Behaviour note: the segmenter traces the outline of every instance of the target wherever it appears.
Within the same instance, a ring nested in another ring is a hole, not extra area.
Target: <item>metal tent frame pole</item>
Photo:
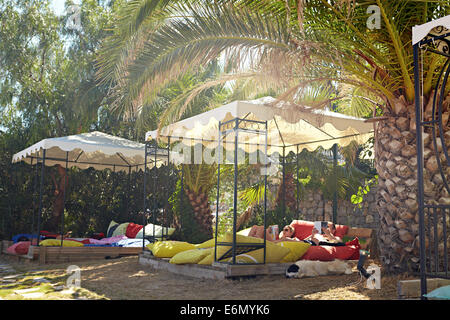
[[[225,123],[219,122],[218,151],[218,158],[217,189],[216,212],[216,226],[215,235],[214,262],[236,264],[236,255],[259,249],[263,249],[264,255],[262,263],[250,263],[253,264],[266,264],[266,233],[264,232],[263,243],[237,243],[237,239],[236,235],[237,231],[237,203],[238,197],[237,193],[238,183],[238,161],[239,131],[244,131],[250,133],[258,134],[265,133],[265,156],[267,156],[267,142],[268,138],[267,133],[267,121],[258,121],[239,118],[235,118]],[[221,144],[223,136],[233,131],[234,133],[234,155],[233,164],[234,170],[233,203],[233,209],[232,242],[218,242],[219,207],[220,199],[220,165],[222,161]],[[265,125],[266,130],[254,130],[242,129],[239,127],[241,122],[248,122]],[[265,174],[264,181],[265,185],[264,196],[264,231],[267,228],[266,212],[267,204],[267,175]],[[217,257],[217,246],[231,246],[231,249],[220,257]],[[222,127],[223,125],[234,122],[234,128],[228,130],[222,131]],[[219,262],[226,258],[230,258],[231,262]]]
[[[338,145],[334,144],[332,148],[333,152],[333,160],[334,184],[333,202],[332,213],[332,220],[333,224],[337,224],[337,208],[338,204],[337,195],[337,158],[338,148],[337,150]]]
[[[67,185],[68,165],[68,157],[69,153],[67,150],[66,155],[65,171],[64,182],[63,202],[63,209],[61,215],[61,241],[60,245],[61,247],[63,246],[64,234],[64,214],[66,202],[66,191]]]
[[[235,134],[234,141],[235,139],[234,150],[234,181],[233,198],[234,196],[233,203],[233,239],[232,254],[232,258],[233,264],[236,264],[236,235],[237,229],[236,231],[237,209],[237,196],[238,198],[237,192],[238,170],[238,135],[239,133],[237,129],[239,128],[239,121],[237,117],[235,120]]]
[[[34,181],[33,186],[33,194],[32,198],[33,200],[33,207],[32,224],[31,233],[34,234],[36,230],[35,229],[35,223],[37,212],[37,207],[36,203],[37,191],[38,171],[38,160],[37,158],[36,164]],[[33,162],[34,158],[32,158],[31,161],[31,165],[33,165]]]
[[[300,194],[299,172],[299,146],[297,146],[296,155],[296,185],[297,189],[296,200],[296,215],[297,221],[300,217],[300,210],[299,206],[300,206],[299,200]]]
[[[147,168],[147,151],[148,153],[147,143],[145,143],[144,164],[144,168],[143,187],[143,223],[143,237],[142,246],[143,252],[145,249],[145,244],[144,246],[145,241],[145,237],[146,217],[147,212],[146,203],[146,198],[147,194],[146,188]]]
[[[37,220],[37,245],[38,247],[40,242],[41,222],[42,208],[43,188],[44,183],[45,167],[46,153],[46,149],[43,149],[43,154],[41,166],[40,188],[39,201],[39,206]]]
[[[218,137],[217,158],[217,186],[216,203],[215,232],[214,258],[214,261],[217,261],[217,246],[218,234],[219,214],[220,192],[220,167],[222,162],[221,141],[221,128],[222,124],[220,120],[219,122],[218,127]]]
[[[282,210],[283,216],[286,216],[286,174],[285,169],[286,165],[286,161],[285,146],[283,146],[282,165],[282,200],[281,198],[282,204]]]

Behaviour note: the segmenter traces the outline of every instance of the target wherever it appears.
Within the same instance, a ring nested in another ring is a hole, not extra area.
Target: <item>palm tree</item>
[[[256,1],[252,0],[182,1],[165,1],[135,0],[125,7],[126,16],[120,22],[113,37],[106,42],[104,52],[99,59],[99,78],[115,85],[114,103],[126,113],[134,113],[142,103],[148,103],[169,82],[189,72],[194,72],[211,60],[221,58],[226,62],[225,74],[212,81],[205,81],[192,90],[193,95],[219,83],[234,81],[245,83],[256,92],[270,88],[282,99],[290,100],[301,108],[305,105],[321,108],[333,100],[346,102],[339,107],[351,114],[370,109],[374,118],[376,162],[379,179],[377,198],[381,224],[379,232],[379,248],[386,270],[401,271],[418,268],[418,220],[416,194],[415,128],[413,66],[411,35],[412,26],[450,14],[450,4],[445,0],[369,0],[365,1],[345,0],[316,0]],[[436,69],[443,59],[426,52],[423,57],[423,102],[428,107],[436,79]],[[438,202],[450,200],[442,187],[442,182],[434,176],[436,159],[430,157],[425,165],[433,174],[426,176],[425,191]],[[312,85],[329,87],[330,83],[339,86],[339,96],[329,96],[317,101],[305,103],[302,98]],[[369,30],[366,23],[369,16],[367,9],[371,4],[380,9],[381,29]],[[425,108],[425,117],[430,118],[430,107]],[[444,113],[446,118],[449,111],[447,98]]]
[[[184,191],[194,211],[195,219],[202,230],[208,237],[207,239],[212,238],[213,230],[212,222],[213,218],[209,200],[209,194],[216,181],[216,170],[215,166],[202,164],[192,164],[188,165],[183,165],[184,171]]]

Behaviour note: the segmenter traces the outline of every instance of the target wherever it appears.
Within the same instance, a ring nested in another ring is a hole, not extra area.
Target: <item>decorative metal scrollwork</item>
[[[428,44],[431,49],[444,55],[450,57],[450,30],[442,26],[440,26],[431,30],[426,39],[432,39],[432,41]]]
[[[443,179],[443,183],[447,191],[450,193],[449,183],[447,180],[445,169],[442,165],[441,158],[439,153],[437,132],[438,132],[442,151],[445,157],[445,162],[446,166],[450,166],[450,159],[449,154],[445,140],[445,132],[447,128],[447,124],[443,122],[443,118],[442,114],[443,110],[443,104],[446,97],[445,91],[450,75],[450,30],[443,27],[435,27],[430,33],[428,37],[434,39],[433,37],[442,37],[437,40],[432,40],[429,44],[434,52],[448,57],[441,71],[434,91],[432,111],[432,136],[434,149],[436,154],[436,158],[440,173]]]

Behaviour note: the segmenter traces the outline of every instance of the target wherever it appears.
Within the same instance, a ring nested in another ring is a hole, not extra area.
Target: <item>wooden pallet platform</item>
[[[58,247],[30,246],[29,250],[27,255],[13,255],[6,252],[6,249],[13,243],[10,241],[2,241],[2,254],[12,259],[22,262],[32,261],[41,264],[76,262],[104,259],[108,257],[115,258],[113,257],[131,256],[138,255],[143,252],[141,247]]]
[[[398,294],[398,299],[420,299],[421,293],[420,283],[420,279],[416,279],[412,280],[403,280],[399,281],[397,286]],[[450,279],[436,278],[428,278],[426,282],[427,282],[427,294],[434,290],[441,287],[450,285]]]
[[[149,266],[157,270],[165,270],[177,274],[191,277],[209,279],[222,279],[245,276],[268,275],[285,275],[285,269],[293,263],[264,264],[246,265],[234,265],[219,263],[215,263],[211,266],[192,264],[177,265],[169,263],[169,259],[163,259],[154,257],[150,252],[145,252],[139,255],[139,263],[146,266]]]

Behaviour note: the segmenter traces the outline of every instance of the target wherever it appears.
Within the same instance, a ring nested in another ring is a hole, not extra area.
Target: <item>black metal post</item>
[[[332,220],[333,224],[337,224],[337,208],[338,204],[337,199],[337,144],[334,144],[332,149],[333,153],[333,165],[334,179],[333,184],[334,182],[333,204],[332,213]]]
[[[419,232],[420,254],[420,269],[421,299],[423,300],[427,299],[423,295],[427,293],[426,272],[426,265],[425,240],[424,217],[424,206],[423,171],[424,167],[423,152],[422,129],[421,123],[422,109],[420,103],[421,99],[419,69],[419,44],[415,44],[413,47],[414,69],[415,100],[416,126],[417,163],[418,173],[418,194],[419,216]]]
[[[144,195],[143,200],[143,233],[142,246],[143,252],[145,249],[145,244],[144,246],[145,241],[145,237],[146,217],[146,185],[147,165],[147,142],[145,143],[144,158],[144,168],[143,187],[143,191]]]
[[[164,222],[166,225],[166,236],[168,239],[168,229],[169,221],[166,209],[167,209],[168,205],[169,193],[170,170],[170,137],[168,137],[167,148],[167,181],[165,197],[164,199],[166,204],[163,209],[164,211]],[[161,228],[162,232],[162,241],[164,238],[164,227],[162,224]]]
[[[297,215],[297,219],[299,219],[300,215],[299,200],[300,192],[299,173],[299,146],[297,146],[296,155],[296,180],[297,192],[296,201],[297,199],[296,207]]]
[[[219,207],[220,185],[220,165],[222,161],[221,144],[220,145],[221,137],[221,123],[219,120],[218,129],[219,127],[218,136],[217,157],[217,189],[216,206],[216,210],[215,225],[216,223],[215,232],[215,238],[214,257],[214,261],[217,261],[217,247],[218,231],[219,211]]]
[[[129,207],[130,197],[131,179],[131,164],[128,169],[127,189],[126,200],[126,215],[129,216]]]
[[[67,183],[68,165],[68,158],[69,152],[66,152],[65,172],[64,181],[63,203],[63,210],[61,214],[61,242],[60,246],[62,247],[63,246],[64,232],[64,215],[66,200],[66,193]]]
[[[45,169],[44,171],[45,165],[46,153],[46,149],[43,149],[43,155],[42,159],[40,188],[39,203],[39,207],[37,221],[38,226],[37,227],[37,246],[39,246],[40,239],[41,225],[42,205],[43,189],[44,179]]]
[[[238,171],[238,138],[239,120],[237,117],[235,120],[235,138],[234,161],[234,191],[233,198],[234,196],[233,203],[233,237],[232,254],[232,258],[233,264],[236,264],[236,235],[237,205],[237,197],[238,197],[237,193]]]
[[[266,234],[265,230],[267,229],[267,219],[266,215],[267,211],[267,182],[268,168],[266,164],[266,168],[264,176],[264,258],[263,262],[265,265],[266,261],[266,254],[267,248],[266,243],[267,239],[266,238]],[[267,129],[268,131],[267,122],[266,120],[265,127],[265,155],[267,158],[268,148],[267,146],[268,142],[268,136]]]
[[[286,190],[286,180],[285,173],[286,175],[285,168],[286,163],[285,156],[285,148],[283,145],[283,149],[282,168],[282,212],[284,217],[286,214],[286,206],[285,202]]]
[[[156,217],[159,210],[157,202],[156,194],[157,194],[156,190],[157,186],[157,175],[158,173],[157,162],[158,144],[155,139],[154,154],[154,164],[153,171],[154,169],[153,184],[153,193],[152,191],[153,199],[153,207],[154,209],[152,213],[153,217],[153,239],[155,239],[156,227]]]
[[[36,210],[37,208],[36,203],[36,199],[38,175],[38,164],[39,162],[37,157],[36,160],[35,175],[34,179],[33,194],[32,198],[33,200],[33,206],[32,225],[32,232],[30,233],[34,234],[36,230],[35,229],[35,217],[37,213]],[[32,158],[31,161],[31,165],[33,165],[33,162],[34,158]]]

